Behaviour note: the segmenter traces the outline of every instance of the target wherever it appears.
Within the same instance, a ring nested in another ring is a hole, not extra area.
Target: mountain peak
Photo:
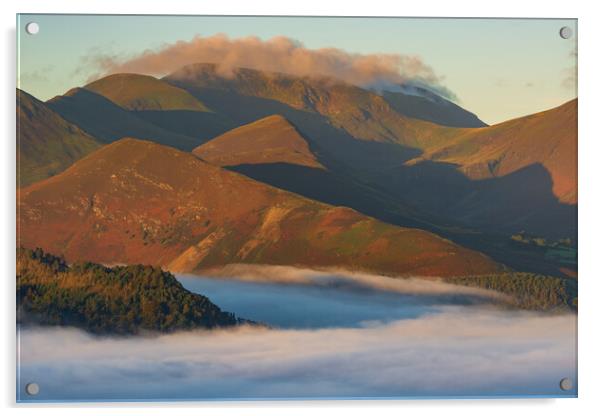
[[[102,95],[116,104],[127,110],[148,111],[168,110],[209,111],[206,106],[187,91],[151,76],[127,73],[120,73],[107,76],[88,84],[84,88]]]
[[[317,157],[312,151],[308,142],[286,118],[280,115],[271,115],[229,131],[196,148],[194,154],[211,163],[222,166],[232,166],[246,164],[259,164],[282,163],[305,166],[315,168],[323,168]]]

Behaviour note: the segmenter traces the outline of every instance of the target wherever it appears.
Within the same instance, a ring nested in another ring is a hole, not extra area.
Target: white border
[[[595,414],[602,408],[599,389],[601,376],[600,359],[602,352],[599,317],[602,310],[602,293],[599,261],[602,236],[601,222],[602,208],[600,193],[602,174],[601,100],[599,43],[602,38],[602,18],[594,1],[549,1],[501,0],[495,2],[462,0],[444,1],[423,0],[412,2],[376,0],[329,2],[322,0],[302,0],[292,4],[279,0],[237,0],[202,1],[180,0],[92,0],[76,2],[72,0],[31,0],[9,1],[0,2],[3,40],[1,112],[3,131],[0,170],[2,177],[0,184],[2,199],[0,264],[4,265],[2,301],[5,306],[2,322],[2,374],[1,382],[2,404],[21,414],[42,412],[46,415],[82,414],[81,406],[89,415],[120,414],[154,415],[159,413],[194,414],[210,412],[214,415],[257,415],[308,414],[324,415],[341,412],[350,415],[398,415],[402,412],[426,414],[465,415],[481,415],[486,412],[487,416],[515,414],[578,415]],[[239,402],[221,403],[69,405],[19,406],[15,409],[14,263],[15,227],[14,202],[15,184],[15,16],[16,12],[27,13],[209,14],[392,16],[483,17],[542,17],[579,18],[579,210],[579,264],[580,270],[579,311],[579,399],[546,400],[542,399],[379,402],[363,401],[329,402]]]

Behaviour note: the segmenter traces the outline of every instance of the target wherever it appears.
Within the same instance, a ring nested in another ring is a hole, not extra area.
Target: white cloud
[[[438,74],[418,56],[399,54],[365,54],[351,53],[335,48],[309,49],[296,39],[280,36],[265,40],[253,36],[237,38],[231,38],[224,34],[205,37],[198,35],[189,41],[179,41],[154,50],[147,50],[137,55],[124,57],[94,51],[84,58],[78,71],[97,72],[91,79],[107,74],[129,72],[161,76],[168,74],[186,65],[198,63],[214,63],[218,65],[218,71],[225,76],[231,75],[233,70],[240,67],[291,74],[299,76],[318,76],[335,78],[357,85],[385,89],[389,86],[408,82],[421,84],[451,99],[456,99],[455,95],[442,84],[443,78]]]

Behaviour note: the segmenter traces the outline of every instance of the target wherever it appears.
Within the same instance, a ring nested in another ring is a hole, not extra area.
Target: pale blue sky
[[[266,40],[275,36],[285,36],[296,39],[309,48],[335,47],[354,53],[392,53],[418,55],[444,79],[443,84],[458,96],[459,104],[473,112],[490,124],[554,107],[576,97],[576,87],[567,86],[567,79],[575,69],[576,59],[571,52],[576,50],[576,36],[569,40],[562,39],[558,33],[561,26],[569,26],[576,32],[576,20],[491,19],[363,18],[236,17],[45,15],[22,15],[18,18],[19,66],[19,87],[45,101],[76,86],[82,86],[91,74],[88,70],[82,71],[82,58],[96,52],[129,56],[180,40],[189,40],[198,34],[205,36],[224,33],[233,38],[254,35]],[[25,34],[24,27],[31,20],[40,24],[40,33],[34,36]]]

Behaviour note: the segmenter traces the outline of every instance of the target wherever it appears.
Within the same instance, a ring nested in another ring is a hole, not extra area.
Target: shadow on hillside
[[[153,141],[157,143],[174,147],[186,151],[190,151],[200,144],[199,140],[174,132],[171,128],[165,129],[150,123],[138,117],[132,112],[124,109],[101,95],[82,88],[75,88],[62,96],[58,96],[46,102],[49,107],[68,121],[76,125],[103,143],[110,143],[125,137],[130,137]]]
[[[551,192],[550,176],[542,165],[534,165],[506,177],[472,182],[450,165],[427,162],[424,166],[416,166],[389,176],[392,181],[381,187],[371,187],[325,170],[283,163],[232,166],[227,168],[259,181],[316,200],[333,205],[350,207],[362,213],[391,224],[428,230],[462,245],[485,253],[494,259],[518,270],[557,275],[564,275],[559,270],[559,265],[545,257],[545,251],[510,245],[509,235],[527,229],[536,234],[550,238],[569,237],[576,241],[577,207],[559,203]],[[424,208],[422,212],[412,211],[408,204],[398,203],[391,195],[401,195],[403,200],[420,204]],[[433,221],[428,219],[431,215],[424,213],[428,208],[438,220]],[[457,226],[450,228],[448,220]],[[476,233],[469,230],[486,231]],[[540,185],[547,182],[549,187]]]
[[[373,183],[384,191],[417,202],[421,208],[436,215],[451,218],[463,225],[492,232],[515,233],[526,230],[530,233],[551,238],[574,237],[576,233],[577,206],[560,203],[552,191],[553,185],[552,179],[546,168],[540,164],[534,164],[502,177],[479,180],[471,180],[458,170],[457,165],[428,161],[411,166],[403,166],[391,169],[373,179]]]
[[[510,234],[523,231],[549,238],[569,237],[574,239],[577,231],[577,206],[560,203],[552,191],[552,178],[543,165],[535,164],[503,177],[481,180],[470,180],[452,164],[428,161],[409,166],[403,163],[420,155],[421,150],[402,146],[396,143],[359,140],[331,124],[327,118],[319,114],[293,108],[275,100],[242,95],[232,91],[194,87],[173,82],[178,86],[186,89],[217,112],[242,125],[276,113],[291,121],[308,142],[312,151],[330,172],[281,163],[258,165],[242,165],[229,168],[255,179],[292,192],[333,205],[344,205],[381,220],[398,225],[422,228],[436,233],[465,246],[482,251],[499,261],[521,270],[539,272],[556,273],[558,269],[543,258],[532,259],[529,253],[514,253],[510,256],[498,243],[508,240]]]
[[[174,81],[174,85],[186,89],[217,112],[234,121],[238,126],[250,123],[264,117],[276,114],[280,114],[289,120],[307,140],[313,153],[317,155],[323,165],[336,165],[339,169],[346,165],[350,173],[356,170],[378,171],[384,166],[394,166],[421,155],[420,150],[391,143],[359,140],[342,130],[330,124],[327,118],[319,114],[293,108],[275,100],[242,95],[231,91],[205,88],[196,89],[184,83],[180,84]]]
[[[419,95],[414,95],[383,91],[383,97],[394,110],[409,117],[452,127],[483,127],[487,125],[474,114],[464,109],[452,102],[440,98],[436,101]]]
[[[145,111],[132,111],[133,114],[151,123],[164,129],[173,131],[173,132],[197,139],[200,145],[215,137],[224,133],[238,126],[238,124],[216,113],[186,110],[161,110],[153,111],[147,110]]]
[[[256,180],[303,196],[308,198],[336,206],[345,206],[350,207],[362,213],[386,222],[406,227],[423,228],[428,224],[419,220],[419,214],[415,212],[409,212],[408,208],[398,203],[386,194],[350,178],[336,174],[328,170],[285,163],[271,163],[267,164],[245,164],[234,166],[228,166],[227,169],[237,172]]]

